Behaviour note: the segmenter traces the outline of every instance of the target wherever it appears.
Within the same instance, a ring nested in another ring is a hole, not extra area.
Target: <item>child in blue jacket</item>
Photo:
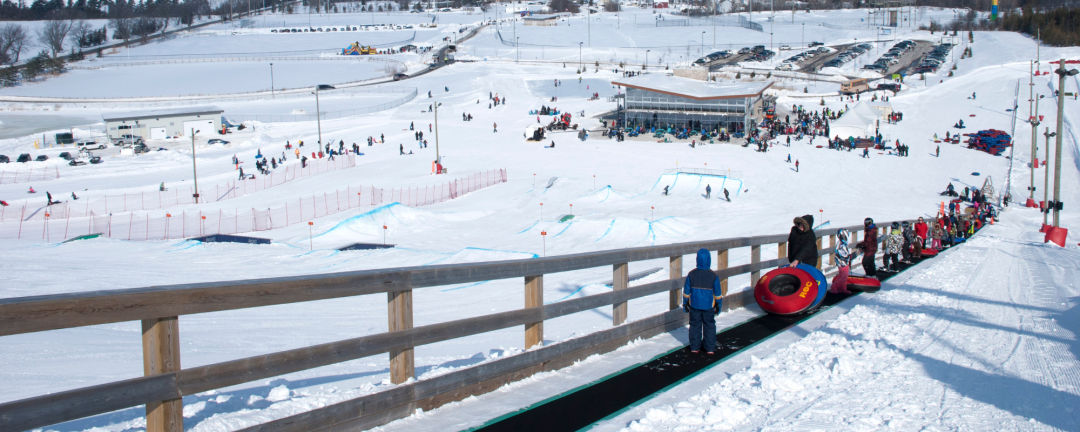
[[[711,263],[711,255],[706,249],[700,249],[697,253],[697,267],[689,272],[685,280],[683,291],[683,309],[690,315],[689,332],[690,351],[695,354],[701,350],[703,341],[706,354],[714,354],[716,350],[716,331],[715,316],[719,314],[722,301],[722,292],[719,277],[710,269]]]

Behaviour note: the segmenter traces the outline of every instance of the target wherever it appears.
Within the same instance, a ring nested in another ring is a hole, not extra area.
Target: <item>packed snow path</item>
[[[857,306],[822,329],[763,359],[751,358],[752,366],[729,377],[703,375],[698,378],[719,380],[704,392],[679,394],[680,386],[668,393],[683,402],[638,408],[645,417],[630,423],[625,430],[775,430],[871,430],[883,428],[906,430],[1080,430],[1080,318],[1077,314],[1080,250],[1074,246],[1063,248],[1043,243],[1034,217],[1023,218],[1030,210],[987,228],[969,242],[888,281],[878,295],[861,295]]]

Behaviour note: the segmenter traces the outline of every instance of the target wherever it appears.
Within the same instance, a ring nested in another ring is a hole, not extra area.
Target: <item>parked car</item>
[[[17,162],[21,163],[25,163],[31,161],[32,158],[30,154],[20,154],[20,155],[17,160]]]
[[[140,142],[140,143],[134,145],[133,148],[135,154],[146,153],[148,153],[150,150],[147,145],[144,145],[146,144]]]
[[[92,164],[99,164],[103,162],[103,160],[98,156],[93,156],[95,157],[91,157],[89,161]]]
[[[791,50],[791,47],[788,45],[782,45],[778,48],[781,50]]]
[[[892,91],[897,94],[901,89],[901,84],[897,83],[885,83],[883,84],[879,84],[876,86],[876,90],[887,90]]]
[[[747,54],[751,52],[750,48],[746,47],[745,47],[738,50],[738,54],[742,55],[743,54]]]
[[[765,51],[766,49],[764,45],[757,45],[752,48],[751,51],[755,53],[759,53]]]
[[[35,161],[46,161],[48,160],[48,156],[46,155],[40,155],[35,158]]]
[[[221,144],[226,145],[224,144],[229,144],[230,142],[225,140],[214,138],[209,140],[208,139],[208,144]]]
[[[59,156],[60,158],[65,160],[69,160],[69,161],[73,159],[72,155],[68,152],[63,152],[59,154]]]
[[[116,137],[111,138],[114,145],[128,145],[141,144],[144,142],[142,137],[129,134],[123,134]]]
[[[79,159],[73,159],[69,161],[68,165],[71,166],[77,166],[86,165],[87,162]]]
[[[808,47],[812,48],[818,46],[824,46],[824,43],[815,41],[809,44]]]
[[[0,155],[0,163],[10,163],[10,159],[8,156],[4,155]]]
[[[103,143],[99,143],[95,141],[87,141],[83,142],[77,142],[75,145],[77,149],[81,150],[85,149],[86,150],[104,150],[107,146]]]
[[[790,63],[784,63],[779,66],[776,67],[776,70],[783,71],[789,71],[793,70],[793,65]]]

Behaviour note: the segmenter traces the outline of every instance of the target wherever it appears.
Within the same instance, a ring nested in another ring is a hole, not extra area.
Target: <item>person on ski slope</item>
[[[885,236],[884,242],[885,253],[883,259],[883,270],[893,272],[899,271],[899,265],[898,256],[901,252],[904,244],[901,228],[899,222],[893,222],[891,226],[891,232]]]
[[[793,226],[789,232],[787,258],[791,267],[796,267],[800,262],[812,266],[816,265],[818,255],[816,242],[817,238],[813,230],[813,225],[814,219],[812,215],[806,215],[794,218]]]
[[[869,277],[876,277],[876,264],[874,260],[878,249],[878,230],[872,218],[866,218],[864,221],[864,240],[856,245],[857,250],[861,251],[863,254],[862,266],[865,274]]]
[[[692,353],[698,353],[703,345],[707,354],[712,355],[716,350],[716,331],[715,316],[719,314],[723,295],[719,277],[710,269],[711,263],[711,257],[709,251],[703,248],[697,252],[697,266],[687,274],[683,289],[683,300],[682,305],[685,312],[689,314],[689,348]]]
[[[850,293],[847,287],[847,281],[849,273],[851,261],[853,257],[848,245],[849,233],[847,229],[840,229],[837,233],[837,238],[839,242],[835,250],[835,260],[838,271],[837,275],[833,280],[829,291],[833,293],[841,293],[846,294]]]

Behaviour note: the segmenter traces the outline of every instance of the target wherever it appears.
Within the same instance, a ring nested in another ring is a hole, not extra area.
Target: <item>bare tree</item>
[[[126,43],[132,38],[132,28],[135,20],[131,18],[114,18],[109,20],[108,26],[114,30],[113,39],[123,39]]]
[[[83,20],[79,20],[73,23],[70,33],[75,40],[77,44],[81,41],[86,40],[95,29]]]
[[[29,35],[21,25],[10,23],[0,27],[0,52],[7,62],[13,64],[18,62],[20,54],[25,48],[31,44]]]
[[[45,22],[43,26],[36,32],[39,41],[45,46],[51,49],[53,57],[57,56],[59,52],[64,52],[63,45],[66,38],[74,26],[74,22],[66,20],[50,20]]]

